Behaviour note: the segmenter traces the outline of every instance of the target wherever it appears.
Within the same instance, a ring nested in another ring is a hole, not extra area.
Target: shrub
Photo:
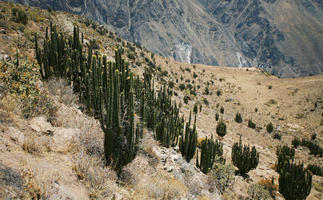
[[[263,179],[258,182],[259,185],[263,186],[265,190],[269,191],[269,192],[272,198],[273,197],[275,200],[275,196],[277,189],[278,191],[278,186],[274,184],[274,177],[272,177],[270,181],[270,179]]]
[[[219,113],[216,113],[215,116],[216,121],[220,120],[219,119]]]
[[[275,139],[281,140],[281,135],[279,133],[275,133],[273,137]]]
[[[311,140],[315,140],[317,135],[315,133],[311,135]]]
[[[286,200],[304,200],[309,194],[311,190],[312,182],[312,176],[310,172],[304,168],[303,164],[294,164],[289,162],[285,163],[280,173],[279,180],[279,192],[284,196]]]
[[[273,129],[273,124],[270,122],[271,123],[267,124],[266,129],[268,133],[272,133]]]
[[[168,71],[162,71],[161,74],[161,76],[168,76]]]
[[[127,57],[132,60],[135,60],[135,55],[132,53],[128,53]]]
[[[209,103],[207,99],[205,98],[204,97],[203,101],[205,105],[209,105]]]
[[[234,143],[234,144],[232,148],[232,154],[231,152],[232,161],[233,165],[234,165],[238,168],[240,173],[242,174],[246,174],[247,173],[251,170],[256,168],[258,166],[259,160],[259,153],[257,153],[256,148],[253,146],[250,151],[250,147],[248,146],[243,145],[240,137],[239,143]]]
[[[303,138],[301,144],[301,145],[306,147],[309,148],[310,152],[310,154],[315,155],[319,155],[321,158],[323,155],[323,149],[316,143],[314,143],[316,142],[312,140],[308,140]]]
[[[181,91],[185,90],[186,87],[185,84],[184,85],[183,83],[179,85],[179,87]]]
[[[216,133],[220,136],[223,137],[225,136],[227,132],[226,127],[227,129],[225,122],[221,120],[217,125],[216,129]]]
[[[209,95],[210,94],[209,89],[210,88],[206,87],[205,88],[204,94],[207,95]]]
[[[218,95],[216,96],[221,96],[221,94],[222,94],[220,90],[217,90],[216,94]]]
[[[198,76],[194,71],[193,76],[193,78],[197,78]]]
[[[292,146],[293,144],[294,148],[297,148],[301,143],[301,142],[298,138],[294,137],[292,141]]]
[[[242,117],[240,113],[238,112],[237,112],[235,117],[235,121],[238,123],[242,123],[243,119],[242,121]]]
[[[193,89],[190,89],[190,94],[196,96],[197,95],[195,85]]]
[[[255,123],[252,122],[252,119],[249,119],[248,122],[248,127],[253,129],[257,128],[256,127]]]
[[[235,177],[234,179],[234,174],[235,170],[233,165],[231,164],[226,165],[221,163],[216,163],[216,166],[210,170],[209,174],[208,172],[208,177],[207,181],[210,187],[210,189],[214,190],[213,188],[215,187],[222,195],[225,190],[225,189],[234,183]]]
[[[270,200],[272,199],[270,194],[268,190],[267,190],[261,185],[257,184],[253,184],[248,187],[248,195],[249,199],[256,200]]]
[[[256,114],[258,112],[258,108],[256,106],[255,110]]]
[[[224,114],[224,108],[225,107],[221,106],[220,111],[220,113]]]
[[[28,17],[25,11],[21,9],[13,8],[12,10],[12,14],[14,17],[14,21],[18,23],[21,23],[25,25],[28,23]]]
[[[268,89],[272,89],[272,85],[270,85],[269,84]]]

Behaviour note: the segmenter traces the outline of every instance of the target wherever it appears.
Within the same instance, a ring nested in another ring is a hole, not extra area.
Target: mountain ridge
[[[71,1],[61,0],[57,2],[30,0],[14,0],[19,3],[58,10],[62,10],[85,16],[104,24],[123,38],[142,45],[151,51],[165,57],[172,57],[176,60],[182,62],[237,67],[247,67],[254,66],[261,67],[280,77],[293,77],[304,76],[322,73],[323,50],[323,41],[320,33],[323,32],[322,18],[323,14],[323,3],[319,0],[288,1],[264,0],[215,1],[201,0],[179,1],[165,0],[161,1],[131,0],[126,1],[108,0],[89,1],[83,0],[75,0]]]

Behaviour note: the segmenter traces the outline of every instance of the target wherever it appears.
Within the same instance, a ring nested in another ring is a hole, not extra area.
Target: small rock
[[[39,132],[48,132],[46,131],[51,130],[52,132],[53,128],[52,125],[48,122],[47,121],[44,117],[36,117],[32,119],[29,123],[30,123],[29,125],[34,131]]]
[[[22,146],[24,142],[24,134],[18,130],[19,129],[13,127],[9,127],[9,132],[11,139],[15,141],[15,143],[16,141],[18,145]]]
[[[175,161],[175,162],[179,160],[179,156],[177,155],[172,155],[171,158],[171,160]]]
[[[53,151],[60,152],[67,152],[71,144],[75,142],[74,139],[80,134],[80,130],[79,129],[75,129],[69,128],[70,129],[62,128],[56,128],[56,129],[53,134],[53,143],[51,144],[51,148]]]

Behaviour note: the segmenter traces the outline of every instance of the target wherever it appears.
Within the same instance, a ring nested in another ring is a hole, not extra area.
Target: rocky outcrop
[[[318,0],[307,0],[293,1],[283,0],[279,1],[273,0],[239,0],[235,1],[229,0],[222,1],[218,0],[213,1],[209,0],[165,0],[161,1],[133,0],[124,1],[110,0],[100,0],[92,1],[84,0],[60,1],[16,0],[16,2],[58,10],[62,10],[86,16],[104,24],[124,38],[133,42],[139,43],[154,52],[166,57],[172,57],[179,61],[185,62],[237,67],[256,66],[264,68],[276,75],[284,77],[304,76],[323,72],[322,57],[323,41],[321,35],[323,31],[323,2]]]

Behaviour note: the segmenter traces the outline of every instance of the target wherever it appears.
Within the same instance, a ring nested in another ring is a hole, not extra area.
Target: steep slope
[[[106,24],[123,38],[140,44],[152,51],[166,57],[172,57],[176,60],[184,62],[237,67],[250,66],[260,66],[278,76],[287,77],[304,76],[323,72],[322,64],[323,60],[322,56],[323,42],[322,38],[323,26],[322,22],[323,14],[323,5],[321,0],[304,0],[298,1],[254,0],[224,1],[218,0],[214,1],[202,0],[179,1],[167,0],[160,1],[134,0],[123,1],[111,0],[98,0],[94,1],[78,0],[68,1],[64,0],[56,1],[15,0],[19,2],[25,4],[58,10],[62,10],[86,16],[99,22]]]

